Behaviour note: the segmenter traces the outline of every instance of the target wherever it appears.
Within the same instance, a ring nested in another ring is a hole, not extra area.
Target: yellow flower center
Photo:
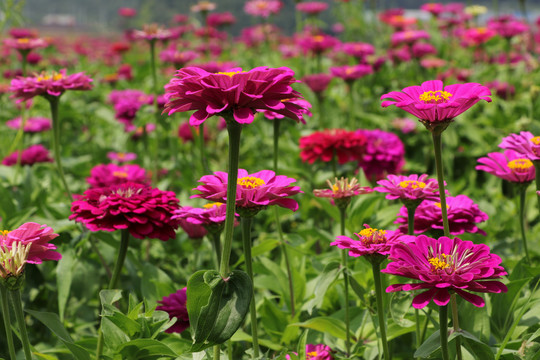
[[[306,354],[306,359],[311,359],[316,357],[317,355],[318,357],[318,352],[316,351],[312,351],[307,353]]]
[[[233,72],[217,72],[216,74],[226,75],[232,78],[235,74],[241,73],[244,71],[237,71]]]
[[[256,7],[261,10],[263,10],[267,8],[268,6],[266,2],[267,1],[261,1],[256,4]]]
[[[430,91],[424,92],[419,96],[419,100],[424,102],[425,103],[433,104],[446,103],[450,97],[454,95],[446,91],[438,90],[436,91]]]
[[[37,77],[37,81],[43,81],[50,80],[57,81],[63,78],[63,75],[60,73],[53,72],[52,74],[42,73]]]
[[[324,36],[320,35],[315,35],[317,36],[313,36],[313,41],[318,42],[322,42],[324,40]]]
[[[414,189],[421,188],[425,188],[426,184],[426,183],[418,181],[412,180],[404,180],[406,181],[401,181],[399,184],[400,187],[405,188],[410,188]]]
[[[204,208],[209,209],[215,207],[217,208],[225,204],[222,203],[214,202],[215,203],[211,203],[203,205]]]
[[[0,234],[3,236],[4,236],[8,235],[11,231],[9,230],[0,230]]]
[[[245,188],[250,189],[254,189],[260,187],[260,186],[265,184],[265,181],[259,178],[251,176],[247,176],[249,177],[244,177],[240,178],[237,180],[237,184]]]
[[[125,158],[125,156],[126,154],[122,152],[118,152],[117,155],[117,157],[121,159]]]
[[[375,228],[367,228],[360,231],[359,234],[364,237],[368,237],[373,236],[373,235],[378,233],[379,234],[384,235],[386,234],[386,230],[379,230]]]
[[[533,163],[529,159],[521,158],[520,159],[516,159],[509,162],[508,162],[507,166],[514,172],[519,173],[527,173],[532,166],[533,168]]]
[[[540,136],[537,136],[530,139],[530,140],[533,144],[538,145],[540,145]]]
[[[123,171],[114,171],[113,174],[114,177],[123,178],[127,178],[128,176],[127,172]]]
[[[439,208],[443,208],[440,206],[442,206],[440,202],[437,202],[433,204]],[[448,210],[450,206],[447,204],[446,203],[446,207]]]
[[[21,38],[16,40],[18,41],[16,42],[23,44],[29,43],[30,41],[30,39],[26,38]]]
[[[450,266],[446,261],[449,256],[445,254],[441,254],[440,257],[433,257],[428,259],[428,262],[433,266],[434,270],[442,270],[450,267]]]

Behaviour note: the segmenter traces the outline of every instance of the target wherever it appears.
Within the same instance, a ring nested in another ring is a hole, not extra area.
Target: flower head
[[[371,65],[359,64],[356,65],[347,65],[336,67],[331,67],[330,69],[331,73],[334,77],[338,77],[348,82],[352,82],[374,72]]]
[[[49,162],[53,162],[49,152],[43,145],[37,144],[24,149],[20,152],[16,151],[11,154],[7,156],[2,160],[2,164],[6,166],[12,166],[16,165],[20,157],[20,164],[24,166],[25,164],[30,166],[37,163]]]
[[[417,175],[416,173],[408,176],[400,175],[388,175],[386,179],[381,180],[376,183],[382,186],[374,188],[375,191],[383,193],[387,193],[386,199],[393,200],[399,199],[403,202],[414,201],[420,201],[427,199],[437,201],[439,198],[438,182],[434,179],[428,179],[428,174]]]
[[[190,116],[190,124],[194,126],[202,124],[208,117],[215,115],[223,116],[227,114],[233,117],[236,122],[243,124],[250,124],[254,118],[254,112],[262,110],[269,110],[298,121],[305,109],[291,100],[301,98],[301,94],[292,89],[291,85],[296,82],[293,71],[286,67],[276,68],[259,67],[245,72],[238,68],[225,72],[213,74],[196,67],[188,67],[179,70],[174,78],[165,87],[168,101],[164,111],[170,115],[175,112],[198,110]]]
[[[362,256],[375,256],[380,258],[380,256],[387,256],[390,252],[391,247],[403,241],[408,241],[411,236],[404,235],[398,231],[386,230],[381,230],[371,227],[365,223],[365,228],[358,233],[354,233],[359,239],[352,239],[346,236],[339,236],[329,245],[336,246],[342,249],[349,249],[349,256],[357,257]]]
[[[324,2],[318,1],[308,1],[304,2],[301,2],[296,4],[296,10],[303,13],[310,15],[317,15],[322,12],[328,9],[328,4]]]
[[[306,344],[305,352],[306,356],[306,360],[333,360],[332,354],[332,350],[329,346],[322,344],[315,344],[317,345],[310,344]],[[286,360],[290,360],[290,356],[286,354]],[[293,354],[298,355],[297,352]]]
[[[283,3],[279,0],[248,0],[244,6],[244,10],[247,14],[260,17],[267,18],[271,15],[278,14],[283,6]]]
[[[46,131],[52,128],[51,120],[49,118],[41,117],[29,117],[24,124],[24,132],[31,133],[36,133]],[[13,119],[6,122],[6,125],[11,128],[16,130],[20,129],[23,123],[21,116]]]
[[[69,75],[65,74],[67,70],[63,69],[58,72],[44,72],[28,77],[19,77],[12,79],[11,84],[10,91],[14,92],[13,97],[18,98],[17,102],[25,101],[39,95],[46,96],[59,97],[67,90],[90,90],[92,87],[92,79],[87,76],[82,72]]]
[[[333,77],[327,74],[322,73],[320,74],[314,74],[303,76],[302,81],[316,94],[322,94],[327,88],[329,84]]]
[[[158,24],[148,24],[143,26],[143,30],[135,30],[132,35],[134,39],[138,39],[150,41],[154,41],[158,40],[163,41],[172,39],[178,36],[177,34],[170,30],[157,25]]]
[[[157,302],[161,305],[156,306],[156,310],[166,311],[169,315],[170,320],[175,319],[177,320],[172,326],[165,330],[166,333],[180,333],[189,327],[189,319],[186,305],[187,303],[187,288],[185,287],[173,293],[168,296],[163,297],[163,299]]]
[[[106,187],[120,184],[128,182],[131,182],[149,185],[150,181],[146,173],[146,170],[138,165],[134,164],[119,165],[111,163],[112,164],[100,164],[91,169],[90,176],[87,180],[91,187],[95,188],[100,187]]]
[[[375,54],[375,49],[373,45],[368,43],[356,42],[351,42],[347,43],[343,43],[342,48],[343,52],[358,59],[364,59],[366,56]]]
[[[3,40],[4,44],[8,47],[20,51],[30,51],[35,49],[47,47],[48,43],[44,40],[39,38],[8,38]]]
[[[118,9],[118,15],[119,15],[123,17],[130,18],[136,16],[137,12],[136,9],[127,7],[122,7]]]
[[[348,198],[359,195],[374,192],[370,187],[363,187],[359,184],[357,179],[353,177],[350,183],[348,178],[342,178],[340,179],[335,178],[333,184],[329,179],[327,182],[329,189],[316,189],[312,191],[316,197],[325,197],[337,199],[344,198]]]
[[[44,261],[50,260],[57,261],[61,259],[61,254],[55,251],[57,246],[48,242],[59,236],[55,234],[53,229],[45,225],[31,222],[23,224],[16,229],[9,231],[5,230],[0,233],[0,248],[4,248],[11,249],[19,244],[30,248],[25,249],[26,254],[25,261],[29,263],[40,264]]]
[[[450,121],[468,109],[481,100],[491,102],[491,91],[486,87],[477,83],[454,84],[454,85],[443,86],[442,81],[436,80],[425,81],[421,86],[411,86],[403,89],[403,92],[394,91],[381,96],[381,100],[388,99],[396,99],[382,101],[382,107],[386,107],[394,105],[410,113],[415,116],[426,125]]]
[[[400,172],[405,162],[405,147],[402,141],[396,134],[378,129],[360,129],[355,132],[367,139],[365,149],[359,159],[359,164],[368,179],[373,180],[378,180],[382,179],[389,174],[396,174]]]
[[[447,305],[452,291],[467,301],[478,307],[483,307],[485,303],[483,298],[469,292],[494,293],[506,292],[507,288],[502,282],[494,280],[507,274],[501,265],[501,257],[490,253],[490,249],[487,245],[464,241],[458,238],[451,239],[447,237],[435,239],[420,235],[413,242],[397,244],[391,249],[389,258],[391,262],[381,272],[419,280],[421,283],[391,285],[385,290],[389,292],[419,290],[427,290],[415,296],[413,300],[413,307],[419,309],[428,305],[432,299],[439,306]]]
[[[173,192],[164,191],[141,184],[129,182],[108,187],[87,189],[83,195],[78,195],[76,200],[72,203],[70,219],[84,224],[91,231],[113,231],[123,229],[127,229],[132,236],[139,239],[150,238],[157,238],[164,241],[175,238],[175,230],[178,226],[177,221],[171,218],[174,211],[179,208],[178,201]]]
[[[391,37],[392,46],[396,46],[402,44],[412,44],[422,39],[430,39],[430,34],[423,30],[408,30],[406,31],[402,31],[393,33]]]
[[[313,115],[309,109],[313,106],[309,102],[304,99],[296,98],[298,99],[286,100],[281,100],[285,102],[290,101],[300,106],[301,108],[301,114],[299,117],[299,122],[305,124],[306,122],[303,116],[307,116],[311,117]],[[267,110],[263,110],[262,112],[266,118],[271,120],[278,119],[283,119],[285,116],[279,113]]]
[[[535,168],[533,162],[524,155],[518,153],[512,150],[505,150],[504,153],[493,152],[488,154],[488,157],[483,157],[477,160],[482,165],[477,165],[475,169],[484,171],[503,179],[511,182],[522,183],[527,183],[532,182],[535,178]]]
[[[131,161],[135,160],[138,156],[134,153],[128,152],[127,153],[123,152],[109,152],[108,151],[107,156],[110,160],[115,161],[118,163],[122,163]]]
[[[238,172],[236,202],[237,209],[244,208],[263,208],[270,205],[276,205],[287,208],[295,212],[298,208],[298,203],[289,197],[302,192],[298,186],[289,186],[297,180],[281,175],[275,175],[274,171],[264,170],[251,174],[243,169],[239,169]],[[218,171],[211,175],[204,176],[198,181],[204,184],[200,185],[194,189],[200,191],[200,194],[193,195],[192,198],[203,198],[212,201],[226,203],[228,173]]]
[[[529,159],[533,161],[540,160],[540,136],[534,136],[531,132],[523,131],[518,134],[511,134],[503,139],[499,146],[500,148],[505,149],[513,150],[518,153],[523,155]]]
[[[301,137],[299,141],[299,146],[301,150],[300,155],[303,161],[311,164],[318,160],[325,162],[331,162],[335,155],[339,164],[343,164],[349,161],[354,161],[359,159],[364,152],[365,146],[367,141],[366,136],[353,131],[349,131],[342,129],[330,129],[317,132],[307,136]]]

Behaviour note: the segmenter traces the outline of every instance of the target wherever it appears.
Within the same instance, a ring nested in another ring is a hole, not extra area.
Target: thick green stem
[[[217,263],[217,269],[219,269],[219,264],[221,257],[221,241],[220,243],[221,232],[212,232],[214,233],[209,233],[213,246],[216,255]]]
[[[199,132],[198,136],[199,136],[199,144],[200,155],[202,167],[204,171],[207,175],[210,171],[207,161],[205,153],[205,149],[204,128],[204,123],[203,123],[199,125],[198,133]]]
[[[220,360],[220,345],[215,345],[213,348],[214,351],[213,356],[213,360]]]
[[[440,336],[442,356],[443,360],[449,360],[448,345],[448,305],[440,306],[439,309]]]
[[[20,336],[26,360],[32,360],[31,346],[29,341],[25,323],[21,296],[20,289],[15,290],[10,290],[11,299],[14,307],[17,323],[19,328]]]
[[[252,217],[241,217],[242,234],[244,257],[245,257],[246,271],[250,278],[253,284],[252,289],[250,308],[250,316],[252,333],[253,349],[253,359],[257,359],[259,356],[258,333],[257,328],[257,320],[256,307],[254,293],[254,283],[252,262],[251,247],[251,231]]]
[[[73,201],[73,197],[66,180],[64,174],[61,160],[60,147],[60,121],[58,113],[59,105],[59,97],[50,96],[46,98],[50,101],[49,102],[51,111],[51,115],[53,126],[53,137],[52,141],[53,145],[53,149],[56,166],[65,190],[67,193],[71,201]]]
[[[277,175],[278,169],[278,162],[279,140],[279,132],[281,121],[282,120],[277,118],[273,120],[273,151],[274,149],[273,158],[273,165],[274,171]]]
[[[540,174],[540,160],[534,160],[533,163],[535,167],[536,174]],[[536,191],[540,191],[540,175],[538,177],[537,175],[535,179],[536,187]],[[540,211],[540,196],[537,196],[538,207],[539,213]]]
[[[125,229],[121,231],[121,242],[112,276],[109,283],[108,289],[115,289],[117,286],[121,271],[127,254],[129,243],[130,233],[129,235],[129,230]],[[101,326],[98,332],[98,339],[96,353],[96,360],[100,360],[103,349],[104,342],[103,334]]]
[[[154,98],[154,102],[156,113],[156,118],[158,121],[156,122],[155,139],[153,143],[153,162],[152,181],[155,185],[157,183],[159,168],[158,153],[159,149],[158,142],[159,135],[161,131],[161,125],[159,119],[159,112],[157,99],[158,95],[157,78],[157,72],[155,58],[155,46],[156,40],[154,39],[149,41],[150,49],[150,62],[152,78],[152,87]]]
[[[348,260],[348,250],[344,248],[341,252],[342,267],[343,269],[345,304],[345,316],[346,338],[346,356],[348,357],[350,354],[351,343],[350,334],[350,320],[349,287]],[[346,206],[339,207],[340,213],[340,235],[345,235]]]
[[[408,235],[414,235],[414,219],[416,210],[419,204],[407,205],[408,217]],[[415,308],[415,327],[416,347],[417,350],[421,344],[421,330],[419,310]]]
[[[525,204],[526,190],[528,185],[522,184],[518,184],[519,190],[519,200],[520,198],[519,205],[520,206],[519,213],[519,219],[521,234],[525,256],[527,264],[530,264],[530,258],[528,250],[525,226]]]
[[[233,341],[229,340],[227,342],[227,352],[228,358],[229,360],[233,360],[233,349],[232,342]]]
[[[382,287],[382,283],[380,269],[380,262],[375,259],[371,261],[374,281],[375,287],[377,310],[378,318],[380,335],[383,348],[384,359],[387,360],[391,359],[388,346],[386,332],[385,312],[384,314],[382,293],[383,293]]]
[[[0,301],[4,323],[4,327],[6,332],[6,339],[8,344],[8,348],[9,354],[11,360],[16,360],[16,354],[13,339],[11,327],[11,323],[9,310],[9,306],[7,294],[7,290],[4,286],[0,284]]]
[[[439,189],[441,210],[443,223],[444,236],[450,237],[448,218],[445,193],[444,178],[442,159],[442,150],[441,133],[437,132],[432,132],[433,144],[434,148],[437,177]]]
[[[460,330],[459,323],[459,319],[456,294],[452,294],[451,297],[452,319],[454,332],[459,332]],[[461,344],[461,340],[460,337],[457,337],[456,340],[457,360],[462,360]]]
[[[223,278],[227,278],[229,271],[229,264],[231,251],[234,226],[235,206],[238,172],[239,152],[241,131],[242,129],[241,125],[231,118],[227,119],[227,128],[229,136],[229,161],[228,176],[227,195],[226,210],[225,233],[225,237],[220,266],[220,273]]]

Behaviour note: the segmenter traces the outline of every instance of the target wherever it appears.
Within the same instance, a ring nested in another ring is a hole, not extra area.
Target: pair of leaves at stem
[[[202,270],[195,273],[189,280],[187,286],[187,307],[193,339],[191,351],[196,352],[201,351],[211,346],[221,344],[230,339],[242,324],[247,313],[252,300],[253,286],[249,277],[245,272],[237,270],[231,272],[227,278],[222,278],[219,272],[214,270]]]

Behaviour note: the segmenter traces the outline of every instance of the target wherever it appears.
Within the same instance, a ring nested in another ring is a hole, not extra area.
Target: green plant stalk
[[[152,88],[154,96],[154,102],[156,113],[156,119],[157,119],[155,135],[156,139],[154,142],[153,151],[154,166],[152,174],[152,182],[156,185],[158,174],[159,169],[158,152],[158,140],[157,138],[161,130],[161,125],[159,119],[159,111],[157,101],[158,92],[157,83],[157,73],[155,57],[155,47],[156,39],[151,39],[153,40],[149,40],[150,52],[150,63],[152,79]],[[146,126],[143,127],[146,128]]]
[[[206,156],[205,151],[204,127],[204,121],[203,123],[199,125],[199,135],[198,133],[199,139],[199,144],[200,156],[203,170],[205,174],[209,174],[210,170],[208,165]]]
[[[386,324],[384,314],[382,292],[383,294],[382,285],[382,281],[380,273],[380,262],[376,258],[369,262],[371,262],[374,281],[375,287],[377,310],[378,319],[379,323],[380,335],[383,348],[384,359],[387,360],[391,359],[389,350],[388,345],[386,331]]]
[[[533,163],[535,167],[536,174],[540,174],[540,160],[534,160]],[[540,191],[540,176],[536,176],[535,181],[536,187],[536,191]],[[540,196],[537,196],[538,205],[538,209],[540,213]]]
[[[440,334],[441,348],[442,356],[443,360],[449,360],[448,345],[448,305],[444,305],[439,307],[439,312]]]
[[[8,301],[7,290],[4,285],[0,284],[0,300],[2,311],[4,321],[4,325],[6,333],[6,338],[8,345],[9,355],[11,360],[16,360],[16,354],[13,339],[11,327],[11,323],[9,311],[9,305]]]
[[[213,360],[220,360],[220,345],[215,345],[213,348]]]
[[[288,280],[290,302],[291,315],[294,319],[295,313],[295,304],[294,287],[291,268],[288,253],[287,247],[284,238],[283,233],[279,216],[279,210],[277,206],[274,206],[274,211],[276,222],[276,226],[278,233],[279,239],[280,249],[283,255],[285,261]],[[281,120],[277,118],[273,120],[274,134],[274,149],[273,160],[274,170],[277,175],[278,169],[278,155],[277,157],[279,146],[279,131]]]
[[[128,229],[122,229],[121,232],[121,242],[112,276],[107,289],[114,289],[117,287],[119,279],[127,253],[129,244],[130,235]],[[96,360],[100,360],[103,351],[104,341],[101,325],[98,332],[98,339],[96,351]]]
[[[51,116],[53,124],[53,137],[52,139],[54,156],[57,169],[64,188],[68,195],[71,201],[73,201],[73,197],[68,184],[65,177],[61,160],[60,147],[60,121],[58,113],[59,105],[59,97],[52,96],[48,96],[47,99],[49,101],[51,112]]]
[[[354,87],[354,81],[346,81],[348,93],[349,103],[348,119],[347,126],[353,127],[354,123],[353,124],[354,118],[354,110],[356,106],[354,99],[354,91],[353,93]]]
[[[227,195],[226,207],[225,236],[220,265],[220,273],[223,278],[227,277],[229,273],[229,264],[232,247],[232,242],[234,226],[235,206],[238,173],[239,151],[242,126],[229,116],[229,118],[226,117],[227,123],[227,128],[229,136],[229,155]]]
[[[518,184],[519,192],[519,220],[522,240],[527,264],[530,264],[530,258],[528,250],[525,226],[525,210],[526,190],[528,185],[522,184]]]
[[[348,253],[347,249],[342,249],[341,254],[342,267],[343,269],[345,304],[345,310],[346,344],[346,352],[347,358],[350,354],[351,343],[350,334],[350,325],[349,286],[348,261]],[[345,235],[346,206],[339,207],[340,215],[340,235]]]
[[[228,358],[229,360],[233,360],[233,350],[232,341],[230,340],[228,340],[227,345],[227,350]]]
[[[257,320],[256,307],[254,293],[254,282],[252,262],[251,245],[251,233],[252,217],[245,217],[241,216],[242,235],[244,256],[245,257],[246,271],[250,278],[253,284],[251,297],[252,297],[250,304],[250,315],[252,335],[253,353],[252,359],[256,360],[259,356],[258,334],[257,325]]]
[[[408,235],[414,235],[414,218],[416,210],[419,204],[415,204],[406,206],[408,211]],[[415,308],[415,328],[416,346],[417,350],[421,345],[421,330],[419,310]]]
[[[433,143],[435,158],[437,177],[438,184],[440,197],[440,202],[443,222],[444,236],[448,237],[450,236],[448,218],[445,193],[444,180],[443,166],[442,161],[442,150],[441,133],[432,132]]]
[[[217,264],[216,268],[219,269],[219,264],[221,257],[221,245],[220,240],[221,232],[214,232],[210,233],[209,231],[209,235],[211,238],[212,244],[215,252],[217,261],[216,264]]]
[[[452,294],[450,299],[452,311],[452,316],[453,328],[454,332],[459,332],[460,330],[459,323],[459,319],[456,294]],[[461,350],[461,341],[458,336],[456,339],[456,346],[459,346],[459,350]],[[457,351],[457,358],[458,360],[462,360],[462,355],[461,351]]]
[[[20,289],[15,290],[10,290],[10,294],[12,302],[14,307],[17,323],[19,328],[20,336],[26,360],[32,360],[32,356],[30,344],[27,332],[25,323],[21,296]]]

